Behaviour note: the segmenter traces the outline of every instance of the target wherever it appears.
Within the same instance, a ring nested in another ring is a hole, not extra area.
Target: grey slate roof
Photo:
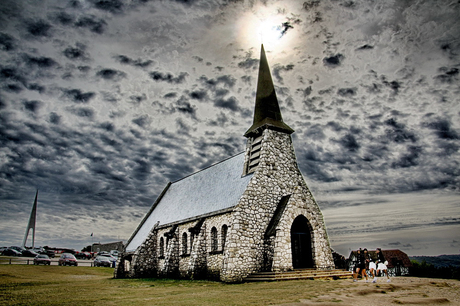
[[[159,221],[161,225],[177,222],[188,219],[197,217],[230,208],[238,204],[239,200],[246,188],[252,176],[251,174],[242,177],[244,161],[244,153],[239,154],[184,178],[173,183],[167,189],[156,205],[144,219],[129,241],[126,250],[131,251],[136,250],[146,238],[153,226]]]

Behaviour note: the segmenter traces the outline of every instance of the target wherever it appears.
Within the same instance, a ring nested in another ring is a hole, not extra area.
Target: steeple
[[[282,117],[272,79],[267,59],[265,53],[263,45],[262,44],[261,49],[256,99],[253,124],[244,135],[246,137],[256,136],[262,129],[268,128],[287,133],[287,134],[291,134],[295,131],[284,123]]]

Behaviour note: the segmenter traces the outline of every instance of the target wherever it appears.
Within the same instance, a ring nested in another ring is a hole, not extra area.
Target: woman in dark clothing
[[[361,271],[361,274],[363,278],[366,277],[366,283],[368,279],[366,271],[366,265],[365,267],[366,261],[366,260],[364,252],[361,251],[361,247],[357,252],[357,260],[355,268],[354,279],[353,281],[356,282],[357,280],[358,275]]]
[[[380,275],[379,274],[380,269],[382,272],[382,274],[386,274],[387,278],[387,282],[391,282],[391,281],[388,274],[387,267],[387,262],[380,248],[377,248],[376,252],[377,256],[377,268],[376,275]],[[377,279],[374,276],[373,282],[375,283]]]

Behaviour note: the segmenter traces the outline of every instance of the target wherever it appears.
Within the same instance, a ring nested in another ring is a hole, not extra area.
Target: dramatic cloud
[[[95,8],[112,13],[121,13],[124,6],[122,2],[118,0],[98,0],[94,1],[94,0],[90,2],[93,4]]]
[[[28,20],[25,25],[28,32],[29,33],[34,36],[39,37],[48,37],[52,34],[50,34],[50,30],[52,27],[49,23],[43,20],[38,20],[36,21],[32,20]]]
[[[333,67],[339,66],[342,62],[344,58],[344,56],[343,55],[339,53],[340,54],[333,55],[329,57],[324,58],[323,61],[323,62],[326,66]]]
[[[220,99],[216,100],[214,104],[215,106],[229,109],[233,111],[237,111],[238,109],[238,103],[235,97],[231,97],[227,99]]]
[[[124,55],[119,55],[115,57],[117,61],[121,62],[119,63],[130,65],[139,67],[144,68],[149,66],[154,63],[153,62],[152,60],[147,60],[143,61],[139,59],[135,60],[132,59]]]
[[[14,50],[15,46],[14,38],[12,36],[0,32],[0,42],[1,50],[6,51],[10,51]]]
[[[126,77],[126,73],[124,73],[124,72],[112,69],[102,69],[96,73],[96,75],[106,80],[120,81],[122,79]]]
[[[156,71],[154,71],[149,74],[152,79],[158,82],[162,81],[173,84],[179,84],[184,82],[186,77],[189,74],[185,72],[180,73],[179,76],[175,77],[170,73],[164,73]]]
[[[84,93],[80,91],[82,90],[76,89],[72,89],[68,90],[64,90],[64,94],[74,102],[77,103],[88,103],[95,95],[95,93],[93,92],[88,92]]]
[[[75,47],[67,47],[63,52],[63,53],[68,59],[73,60],[85,60],[89,58],[89,57],[85,50],[86,48],[87,47],[81,44],[77,44],[77,46]]]
[[[459,139],[459,135],[456,131],[452,129],[451,124],[447,119],[439,118],[436,119],[436,120],[425,123],[424,125],[429,128],[433,130],[439,138],[444,139]]]
[[[96,18],[97,17],[91,16],[86,16],[79,18],[74,24],[76,27],[87,28],[92,32],[99,34],[103,34],[105,30],[107,24],[104,20]]]

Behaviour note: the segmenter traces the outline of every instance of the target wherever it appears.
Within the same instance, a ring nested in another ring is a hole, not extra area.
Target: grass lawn
[[[152,279],[113,279],[113,269],[108,268],[47,266],[21,265],[2,265],[0,267],[0,305],[169,305],[265,305],[297,302],[301,299],[307,299],[321,295],[345,285],[342,281],[313,280],[232,284],[225,284],[220,282]]]

